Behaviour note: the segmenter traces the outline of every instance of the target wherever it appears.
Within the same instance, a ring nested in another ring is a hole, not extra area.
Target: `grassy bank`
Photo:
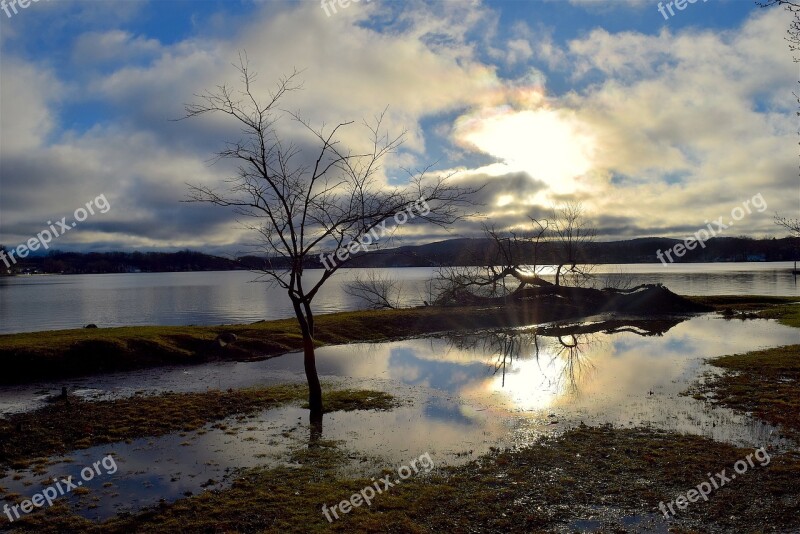
[[[688,296],[686,298],[693,302],[714,308],[716,310],[721,311],[728,308],[735,311],[757,311],[774,306],[784,305],[793,303],[800,302],[800,297],[773,296],[725,295],[719,295],[717,296]]]
[[[668,503],[708,479],[707,473],[732,472],[734,463],[752,452],[693,436],[682,436],[651,431],[581,427],[518,451],[493,453],[459,468],[436,468],[427,475],[420,473],[376,496],[370,506],[362,505],[330,524],[321,513],[322,505],[332,506],[375,483],[369,479],[342,479],[335,469],[343,460],[343,452],[329,445],[296,452],[295,459],[301,468],[258,469],[248,470],[228,489],[208,492],[97,526],[72,515],[63,507],[54,508],[25,519],[14,526],[40,532],[72,530],[118,532],[519,532],[561,531],[574,520],[599,519],[606,532],[626,532],[633,528],[622,517],[651,513],[653,521],[660,521],[659,502]],[[766,467],[756,463],[750,471],[713,492],[706,503],[701,500],[680,511],[673,523],[678,531],[762,532],[764,524],[783,532],[800,527],[800,489],[795,482],[800,474],[800,459],[790,456],[772,457]],[[389,466],[385,474],[394,473],[399,466]]]
[[[796,344],[739,354],[729,355],[711,359],[709,363],[724,370],[725,374],[710,379],[689,392],[699,399],[707,398],[712,402],[743,412],[750,412],[757,418],[783,427],[796,439],[800,439],[800,344]],[[778,304],[754,313],[756,317],[774,319],[785,325],[800,329],[800,304]],[[748,307],[741,311],[752,314],[751,303],[742,303]],[[719,303],[722,308],[730,307],[725,303]]]
[[[291,402],[299,402],[307,398],[308,390],[306,385],[281,385],[276,386],[223,391],[210,391],[194,393],[168,393],[105,401],[89,402],[74,398],[60,399],[41,409],[0,419],[0,471],[4,465],[22,469],[38,458],[41,462],[48,457],[94,446],[147,437],[154,437],[180,431],[188,432],[198,430],[208,423],[236,415],[247,416]],[[391,396],[382,392],[353,390],[325,391],[325,407],[328,412],[367,409],[387,410],[397,405]]]
[[[0,384],[25,383],[37,380],[53,379],[172,365],[196,364],[220,359],[235,360],[273,356],[302,349],[302,341],[299,329],[294,318],[243,325],[210,327],[167,327],[163,326],[85,329],[0,335],[0,362],[5,370],[0,376]],[[567,304],[550,301],[500,307],[469,306],[454,308],[421,307],[408,309],[350,312],[320,315],[317,319],[316,340],[319,345],[385,340],[439,332],[525,325],[581,317],[581,311]],[[778,297],[689,297],[693,303],[712,307],[747,306],[751,309],[761,309],[792,300]],[[235,333],[239,339],[224,349],[215,344],[215,338],[222,333]]]
[[[194,364],[221,359],[231,360],[273,356],[302,349],[302,339],[296,320],[288,319],[243,325],[212,327],[137,327],[84,329],[4,335],[0,336],[0,362],[5,370],[0,376],[0,384],[24,383],[42,379],[53,379],[161,366]],[[384,340],[444,331],[526,325],[541,322],[578,317],[576,309],[570,305],[530,303],[522,306],[441,308],[431,307],[391,310],[349,312],[320,315],[316,320],[316,341],[319,345]],[[214,342],[215,338],[222,333],[236,333],[237,342],[223,349]]]
[[[782,426],[793,434],[795,438],[800,438],[800,345],[792,345],[713,359],[710,363],[727,371],[722,376],[711,380],[699,388],[699,396],[709,396],[714,402],[740,411],[751,412],[758,419]]]

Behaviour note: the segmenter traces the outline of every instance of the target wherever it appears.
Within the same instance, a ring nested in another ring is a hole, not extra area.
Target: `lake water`
[[[239,271],[222,272],[158,273],[0,277],[0,333],[7,333],[78,328],[92,322],[102,327],[142,325],[219,325],[293,317],[293,310],[284,290],[255,281],[258,274]],[[596,285],[603,286],[621,280],[633,285],[645,283],[662,283],[674,292],[687,295],[734,294],[800,296],[796,278],[791,273],[792,262],[769,263],[729,263],[664,265],[660,264],[604,265],[596,269]],[[320,313],[359,309],[363,303],[343,292],[343,286],[366,270],[344,269],[328,281],[315,299],[314,311]],[[428,282],[435,274],[431,268],[374,269],[403,282],[402,305],[418,305],[429,299]],[[306,274],[310,282],[319,278],[321,270],[309,270]]]
[[[546,326],[442,335],[383,343],[321,347],[316,351],[320,376],[329,387],[367,388],[389,392],[404,402],[391,412],[357,411],[326,414],[321,437],[342,442],[352,462],[343,469],[367,478],[428,452],[437,467],[468,463],[493,448],[523,446],[543,435],[557,435],[580,424],[651,428],[702,436],[748,448],[766,446],[775,455],[787,447],[779,429],[742,414],[681,394],[711,370],[704,358],[798,342],[798,331],[769,320],[726,320],[714,313],[665,321],[638,321],[623,329],[590,319],[573,335],[566,324],[558,336]],[[12,471],[0,479],[0,493],[32,494],[43,480],[77,474],[80,469],[112,453],[120,471],[91,482],[89,495],[65,497],[76,512],[93,519],[103,519],[125,511],[135,512],[144,507],[229,485],[240,468],[291,463],[289,451],[307,445],[313,434],[308,427],[308,412],[295,404],[242,417],[236,417],[192,431],[99,446],[53,458],[46,467]],[[195,366],[173,367],[0,388],[0,414],[32,410],[66,386],[72,395],[99,400],[147,393],[202,391],[305,381],[301,353],[292,353],[258,362],[218,362]],[[597,333],[584,333],[592,325]]]

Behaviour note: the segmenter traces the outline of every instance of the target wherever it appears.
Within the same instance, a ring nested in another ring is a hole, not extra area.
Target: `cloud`
[[[1,76],[0,81],[0,91],[4,97],[0,101],[0,116],[2,116],[2,128],[0,128],[0,149],[4,154],[17,153],[40,146],[57,125],[57,115],[53,109],[62,96],[63,85],[50,69],[40,67],[13,57],[4,56],[0,61]]]
[[[601,73],[602,80],[561,98],[559,104],[569,108],[598,135],[594,174],[594,182],[606,191],[591,202],[598,212],[619,214],[637,219],[640,228],[668,228],[682,222],[702,226],[703,221],[727,212],[741,202],[761,191],[777,211],[796,210],[796,200],[785,195],[786,188],[796,183],[795,156],[787,150],[797,133],[790,117],[791,98],[787,98],[797,78],[780,30],[783,14],[776,10],[756,12],[739,30],[722,32],[691,30],[674,34],[664,31],[654,36],[626,32],[617,34],[597,29],[584,38],[570,42],[568,54],[579,76]],[[745,222],[740,232],[771,232],[771,218],[762,214]]]
[[[103,191],[115,208],[93,227],[92,239],[129,243],[133,246],[179,246],[232,245],[246,240],[229,211],[180,204],[187,191],[185,182],[220,184],[233,170],[222,164],[210,168],[205,161],[228,140],[239,137],[239,127],[220,118],[175,123],[168,120],[182,116],[184,103],[193,99],[192,95],[225,83],[238,84],[238,78],[230,63],[245,50],[252,69],[258,72],[257,94],[265,98],[277,79],[296,68],[303,69],[303,90],[291,95],[282,105],[310,117],[315,126],[372,117],[390,105],[384,126],[397,134],[409,127],[406,150],[387,164],[413,164],[425,149],[425,134],[418,124],[424,116],[464,108],[500,84],[491,67],[473,60],[471,46],[465,43],[460,31],[476,21],[470,9],[440,5],[438,17],[426,17],[420,11],[404,16],[410,24],[402,30],[380,32],[363,26],[367,11],[346,10],[328,19],[317,5],[267,4],[258,9],[250,21],[228,40],[190,38],[168,45],[126,30],[82,32],[73,42],[71,57],[84,68],[101,66],[80,94],[64,95],[60,90],[65,84],[50,71],[18,59],[3,61],[3,94],[19,94],[13,105],[3,109],[3,133],[14,132],[3,144],[3,241],[16,242],[25,238],[55,214],[66,213]],[[96,102],[105,108],[105,120],[82,132],[58,130],[57,116],[66,96],[69,102]],[[363,148],[364,130],[357,124],[343,130],[342,143],[355,149]],[[297,127],[284,120],[278,125],[286,140],[307,144]],[[81,241],[80,231],[64,237],[65,243]]]
[[[342,143],[356,150],[365,147],[362,120],[388,109],[384,126],[396,134],[408,128],[408,140],[402,151],[385,162],[380,180],[398,179],[400,166],[416,167],[431,163],[433,153],[446,155],[439,167],[458,171],[455,179],[468,186],[486,185],[477,197],[490,221],[501,227],[516,225],[525,215],[566,199],[580,199],[612,232],[633,236],[640,232],[703,225],[761,191],[772,211],[796,211],[796,198],[785,193],[796,188],[796,127],[793,118],[796,72],[783,40],[784,14],[779,10],[756,11],[739,27],[717,32],[697,27],[654,34],[598,28],[566,43],[555,38],[562,33],[535,23],[504,23],[501,13],[479,2],[411,3],[358,2],[328,18],[318,4],[258,3],[246,20],[219,22],[227,31],[190,34],[170,42],[128,25],[139,9],[116,15],[108,25],[92,13],[51,8],[54,28],[71,37],[62,43],[67,67],[24,44],[29,30],[43,27],[47,17],[20,17],[0,62],[2,124],[0,128],[2,241],[21,242],[54,216],[67,213],[103,192],[112,201],[112,211],[65,238],[65,244],[108,244],[145,247],[239,248],[250,239],[226,210],[183,203],[187,183],[221,184],[232,168],[206,163],[224,140],[238,139],[239,129],[221,116],[173,123],[196,92],[239,81],[230,63],[244,50],[258,76],[257,93],[264,98],[279,77],[300,68],[304,88],[288,96],[282,107],[303,114],[317,127],[355,120],[342,134]],[[773,232],[771,218],[761,213],[744,220],[737,232]],[[285,138],[306,149],[310,141],[297,125],[283,119],[277,125]],[[482,219],[470,219],[450,231],[458,236],[479,232]],[[428,239],[439,231],[409,224],[408,234]],[[643,2],[626,2],[613,9],[640,8]],[[65,121],[71,113],[87,122]]]
[[[72,52],[72,59],[74,63],[80,66],[96,65],[111,62],[129,61],[154,56],[162,51],[161,45],[156,39],[149,39],[143,36],[136,36],[129,32],[121,30],[112,30],[104,32],[93,31],[84,33],[77,38],[74,44]]]
[[[615,0],[611,1],[605,0],[569,0],[570,4],[597,11],[608,11],[620,9],[640,8],[648,4],[647,0]]]

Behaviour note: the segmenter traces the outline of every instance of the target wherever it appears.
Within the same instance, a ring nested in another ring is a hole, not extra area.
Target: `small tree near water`
[[[281,110],[277,105],[287,94],[300,88],[297,73],[281,79],[265,99],[254,87],[256,78],[244,58],[238,64],[241,86],[236,90],[225,85],[197,96],[196,102],[186,105],[186,118],[219,115],[238,125],[241,131],[240,139],[227,142],[216,158],[235,161],[237,170],[220,191],[202,184],[190,186],[190,200],[231,208],[247,222],[246,226],[259,237],[259,245],[266,257],[262,271],[269,280],[287,291],[303,338],[305,372],[309,388],[309,401],[311,422],[321,422],[323,411],[322,393],[316,366],[314,346],[315,325],[312,303],[321,288],[348,259],[339,260],[324,271],[318,280],[309,282],[305,270],[324,248],[338,250],[358,241],[371,231],[402,212],[414,209],[423,198],[430,210],[426,215],[418,214],[416,219],[438,225],[449,225],[460,219],[473,191],[453,185],[447,176],[429,177],[426,172],[410,173],[407,185],[396,187],[383,186],[380,179],[381,163],[402,145],[405,133],[392,137],[382,128],[383,114],[364,124],[370,147],[359,152],[350,151],[339,139],[343,131],[353,126],[353,122],[344,122],[330,128],[315,128],[299,115]],[[288,119],[316,140],[314,149],[298,146],[282,137],[277,130],[277,119]]]

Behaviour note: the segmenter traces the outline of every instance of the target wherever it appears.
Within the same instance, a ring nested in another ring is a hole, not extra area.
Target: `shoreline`
[[[282,319],[242,325],[176,327],[168,326],[129,327],[63,330],[0,335],[0,359],[6,370],[0,376],[0,385],[24,384],[42,380],[53,380],[174,365],[191,365],[215,361],[238,361],[269,358],[302,349],[302,338],[296,319]],[[441,332],[526,326],[565,320],[575,320],[595,315],[596,310],[588,310],[557,302],[528,302],[499,306],[425,307],[333,313],[316,316],[316,346],[386,341]],[[709,311],[731,308],[753,310],[796,301],[794,297],[715,296],[711,297],[685,297],[690,304]],[[214,341],[218,335],[235,333],[238,341],[223,348]],[[665,315],[640,315],[641,319],[659,319]]]
[[[423,476],[413,478],[379,496],[371,506],[362,506],[330,523],[321,512],[323,505],[337,503],[373,483],[363,477],[345,476],[341,469],[354,457],[346,444],[320,438],[290,451],[291,466],[243,468],[228,485],[97,522],[82,518],[66,501],[6,526],[13,530],[47,532],[74,530],[113,532],[182,530],[211,531],[223,527],[232,531],[301,531],[316,532],[349,531],[383,531],[389,524],[412,532],[461,531],[468,516],[473,530],[480,532],[557,532],[574,529],[588,521],[616,531],[661,527],[682,532],[758,531],[766,522],[786,532],[798,527],[798,490],[794,482],[800,473],[800,452],[794,447],[784,452],[766,450],[769,460],[755,465],[750,474],[715,490],[710,500],[681,508],[670,518],[661,510],[708,478],[706,473],[734,470],[734,466],[755,451],[705,437],[649,428],[618,428],[610,425],[586,426],[582,423],[559,434],[538,438],[519,449],[494,449],[462,466],[444,467]],[[66,449],[137,436],[145,430],[120,417],[120,408],[129,417],[142,417],[145,409],[157,413],[166,410],[174,417],[164,432],[193,427],[231,413],[243,413],[301,400],[305,394],[303,385],[185,394],[166,394],[90,404],[91,410],[103,412],[103,433],[91,437],[91,442],[70,442]],[[773,319],[789,326],[800,327],[800,306],[787,304],[794,299],[720,296],[697,300],[730,320]],[[776,412],[770,391],[783,374],[768,372],[752,377],[750,405],[721,401],[738,412],[753,410],[768,421],[775,412],[785,420],[786,412]],[[797,370],[800,345],[748,353],[733,360],[728,356],[708,361],[734,363],[746,373],[758,368],[777,350],[783,357],[773,363],[776,368]],[[392,410],[395,400],[368,391],[342,391],[342,409]],[[402,330],[399,318],[417,315],[419,310],[403,313],[332,314],[331,323],[359,324],[366,317],[394,317],[393,329]],[[56,404],[46,409],[17,416],[24,428],[36,428],[35,421],[41,419],[43,429],[50,428],[45,415],[62,422],[68,420],[58,413],[66,407]],[[9,456],[21,465],[34,460],[20,435]],[[50,445],[42,441],[46,453],[65,441],[56,433]],[[93,422],[99,417],[87,410],[82,418]],[[6,498],[11,504],[24,497],[10,493]],[[273,322],[260,325],[264,333]]]

